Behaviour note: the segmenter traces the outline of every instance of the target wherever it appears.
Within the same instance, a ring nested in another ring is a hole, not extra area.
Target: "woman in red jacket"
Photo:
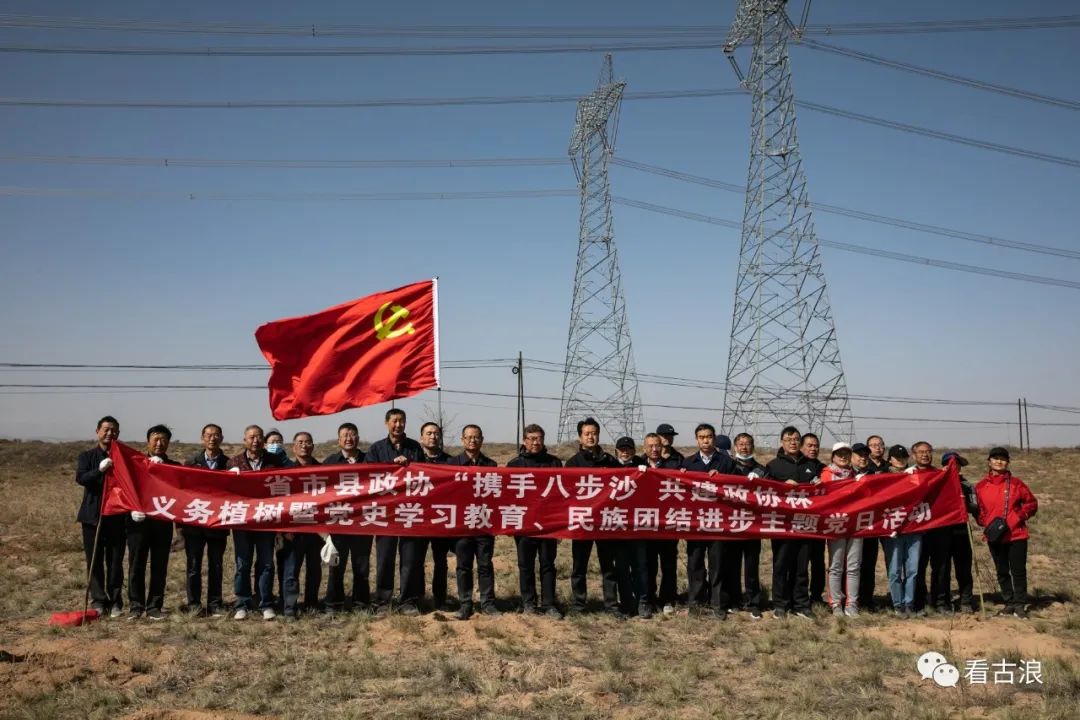
[[[1003,534],[994,542],[987,543],[994,561],[1005,606],[998,614],[1026,618],[1027,591],[1026,562],[1029,533],[1026,524],[1027,520],[1036,514],[1038,506],[1037,500],[1025,483],[1011,474],[1008,469],[1010,458],[1008,450],[1002,447],[995,447],[990,451],[988,459],[989,473],[974,487],[979,508],[977,521],[984,529],[996,518],[1003,518],[1007,527]]]

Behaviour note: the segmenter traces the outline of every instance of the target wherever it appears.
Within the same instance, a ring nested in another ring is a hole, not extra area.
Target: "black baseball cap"
[[[947,452],[941,457],[942,466],[947,465],[950,459],[955,458],[956,461],[959,467],[964,467],[968,465],[969,461],[958,453],[954,452]]]
[[[658,425],[655,432],[659,435],[678,435],[672,425],[665,423],[661,423],[663,424]]]
[[[855,443],[851,448],[852,453],[862,456],[870,456],[870,449],[866,444],[862,443]]]
[[[635,449],[635,443],[633,439],[627,436],[623,436],[618,439],[615,444],[616,449],[626,449],[631,450]]]
[[[991,449],[988,455],[988,459],[997,458],[1001,458],[1006,460],[1010,460],[1010,456],[1009,452],[1006,448],[998,446]]]
[[[910,456],[907,448],[902,445],[894,445],[889,448],[887,455],[889,459],[900,459],[905,460],[909,458]]]

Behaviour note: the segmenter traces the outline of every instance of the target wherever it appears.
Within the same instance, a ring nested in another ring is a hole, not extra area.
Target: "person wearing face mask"
[[[197,526],[186,526],[178,529],[183,536],[186,561],[186,605],[183,609],[192,613],[201,614],[202,570],[204,551],[207,565],[207,596],[206,613],[211,617],[222,617],[225,611],[222,592],[224,559],[229,533],[228,529],[205,528]],[[223,433],[219,425],[211,423],[204,426],[201,433],[202,449],[189,459],[187,466],[225,472],[228,458],[221,449]]]
[[[728,593],[733,603],[745,606],[752,620],[758,620],[762,618],[764,600],[760,580],[759,566],[761,549],[761,538],[728,541],[726,557],[728,564],[725,574],[729,588]],[[766,469],[754,457],[755,444],[753,436],[748,433],[740,433],[734,438],[733,449],[734,473],[752,479],[761,478],[766,475]],[[745,582],[745,599],[743,596],[740,575]]]
[[[858,602],[862,548],[862,538],[842,537],[827,540],[830,561],[829,572],[829,597],[833,615],[854,617],[859,615]],[[824,483],[857,479],[852,463],[853,449],[846,443],[840,442],[833,445],[829,465],[822,471],[821,478]]]
[[[1038,510],[1037,500],[1027,485],[1009,471],[1010,455],[1006,448],[994,447],[988,455],[988,474],[974,487],[979,508],[977,522],[984,530],[984,536],[995,564],[1004,606],[997,614],[1027,618],[1027,581],[1026,562],[1029,536],[1027,522]]]
[[[153,620],[164,620],[163,605],[170,548],[173,536],[173,525],[170,521],[156,519],[138,511],[132,511],[127,518],[127,536],[129,559],[128,592],[130,610],[128,620],[136,620],[145,612],[147,618]],[[171,438],[171,430],[163,425],[155,425],[147,430],[147,455],[152,463],[179,465],[166,455]],[[149,588],[145,585],[148,560],[150,572]]]
[[[82,525],[82,536],[88,574],[90,578],[90,597],[93,609],[103,615],[107,613],[113,618],[121,617],[123,609],[123,561],[126,543],[125,515],[100,516],[104,486],[113,464],[109,454],[112,442],[118,438],[119,423],[113,416],[104,416],[98,422],[96,428],[96,445],[78,455],[75,479],[77,484],[83,488],[83,496],[76,519]]]
[[[646,574],[647,596],[652,608],[659,610],[666,616],[674,615],[677,591],[678,540],[647,540]],[[673,457],[663,458],[663,441],[658,433],[649,433],[644,439],[645,463],[651,469],[679,470],[681,462]],[[659,585],[657,581],[658,572],[660,576]]]
[[[282,433],[275,429],[270,429],[266,436],[266,452],[277,456],[284,467],[288,461],[288,457],[286,449],[284,445],[284,439]]]
[[[577,423],[577,428],[580,450],[566,462],[565,467],[598,468],[616,468],[620,465],[612,455],[604,451],[599,443],[600,427],[598,422],[590,417]],[[616,564],[617,541],[597,540],[595,544],[601,572],[603,598],[605,612],[617,618],[625,618],[618,603],[618,580]],[[582,612],[586,611],[588,566],[594,544],[594,540],[571,540],[572,560],[571,583],[572,599],[571,612]]]

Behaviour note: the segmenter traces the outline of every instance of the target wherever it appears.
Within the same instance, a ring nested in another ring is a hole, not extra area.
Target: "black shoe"
[[[794,615],[799,618],[804,619],[813,620],[813,615],[811,611],[807,609],[799,609],[794,611]]]
[[[534,605],[528,605],[523,608],[522,613],[528,615],[535,615],[537,616],[545,614],[540,610],[540,608]]]
[[[543,614],[548,617],[552,619],[561,620],[563,619],[563,613],[553,606],[546,609]]]
[[[762,619],[762,611],[758,608],[751,608],[749,612],[751,620],[758,620]]]
[[[156,608],[152,608],[146,611],[146,617],[151,620],[158,621],[165,620],[166,616],[162,610]]]
[[[107,613],[106,607],[104,603],[94,602],[96,603],[92,603],[89,609],[97,612],[99,616],[105,616]]]
[[[130,610],[127,616],[127,621],[134,621],[139,620],[142,616],[142,611],[138,610]]]
[[[935,608],[935,612],[940,615],[946,616],[955,614],[954,609],[950,606],[939,606]]]
[[[618,608],[608,608],[604,610],[606,614],[611,617],[618,620],[624,620],[628,617]]]
[[[1018,606],[1013,608],[1013,616],[1022,619],[1029,619],[1029,614],[1027,610],[1024,606]]]
[[[489,603],[491,604],[482,605],[480,613],[486,616],[497,617],[503,614],[493,603]]]
[[[777,608],[772,611],[772,618],[779,620],[784,619],[786,615],[786,611],[782,609]]]
[[[962,613],[966,615],[974,614],[977,610],[975,608],[969,605],[964,605],[961,609]]]
[[[648,604],[643,604],[639,606],[637,616],[643,619],[649,619],[653,618],[654,614],[652,607]]]
[[[721,608],[713,608],[712,613],[713,617],[719,620],[727,620],[728,610]]]
[[[462,621],[469,620],[473,613],[473,608],[471,603],[463,603],[455,614],[455,618]]]
[[[410,603],[399,606],[397,609],[398,614],[409,617],[415,617],[421,615],[417,605]]]
[[[390,606],[385,604],[373,606],[371,610],[372,614],[378,617],[384,617],[390,613]]]

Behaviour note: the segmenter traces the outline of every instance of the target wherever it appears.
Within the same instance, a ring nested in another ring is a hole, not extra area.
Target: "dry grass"
[[[1078,492],[1074,474],[1080,450],[1038,451],[1016,459],[1013,469],[1033,486],[1042,506],[1033,527],[1029,572],[1039,605],[1031,622],[978,617],[900,622],[881,615],[836,623],[830,618],[752,622],[743,613],[724,623],[688,616],[619,622],[595,614],[558,621],[512,615],[460,623],[434,613],[417,618],[313,617],[296,624],[185,618],[176,613],[160,624],[107,621],[72,630],[52,630],[45,623],[48,613],[81,605],[84,577],[81,544],[73,518],[81,493],[72,480],[77,444],[0,442],[0,588],[0,687],[0,716],[7,718],[106,717],[183,720],[222,717],[539,718],[869,718],[1074,718],[1080,702],[1080,615],[1072,599],[1080,594]],[[939,649],[952,659],[1033,657],[1043,660],[1044,685],[937,688],[916,674],[914,660],[925,649]],[[512,541],[497,540],[497,591],[508,609],[516,600],[516,572]],[[167,606],[175,609],[182,599],[182,553],[172,557]],[[566,546],[559,558],[559,593],[566,593],[570,554]],[[988,554],[977,549],[985,583],[993,584]],[[503,445],[490,453],[504,462],[514,448]],[[189,445],[173,452],[182,458],[192,449]],[[598,593],[598,577],[589,586]]]

